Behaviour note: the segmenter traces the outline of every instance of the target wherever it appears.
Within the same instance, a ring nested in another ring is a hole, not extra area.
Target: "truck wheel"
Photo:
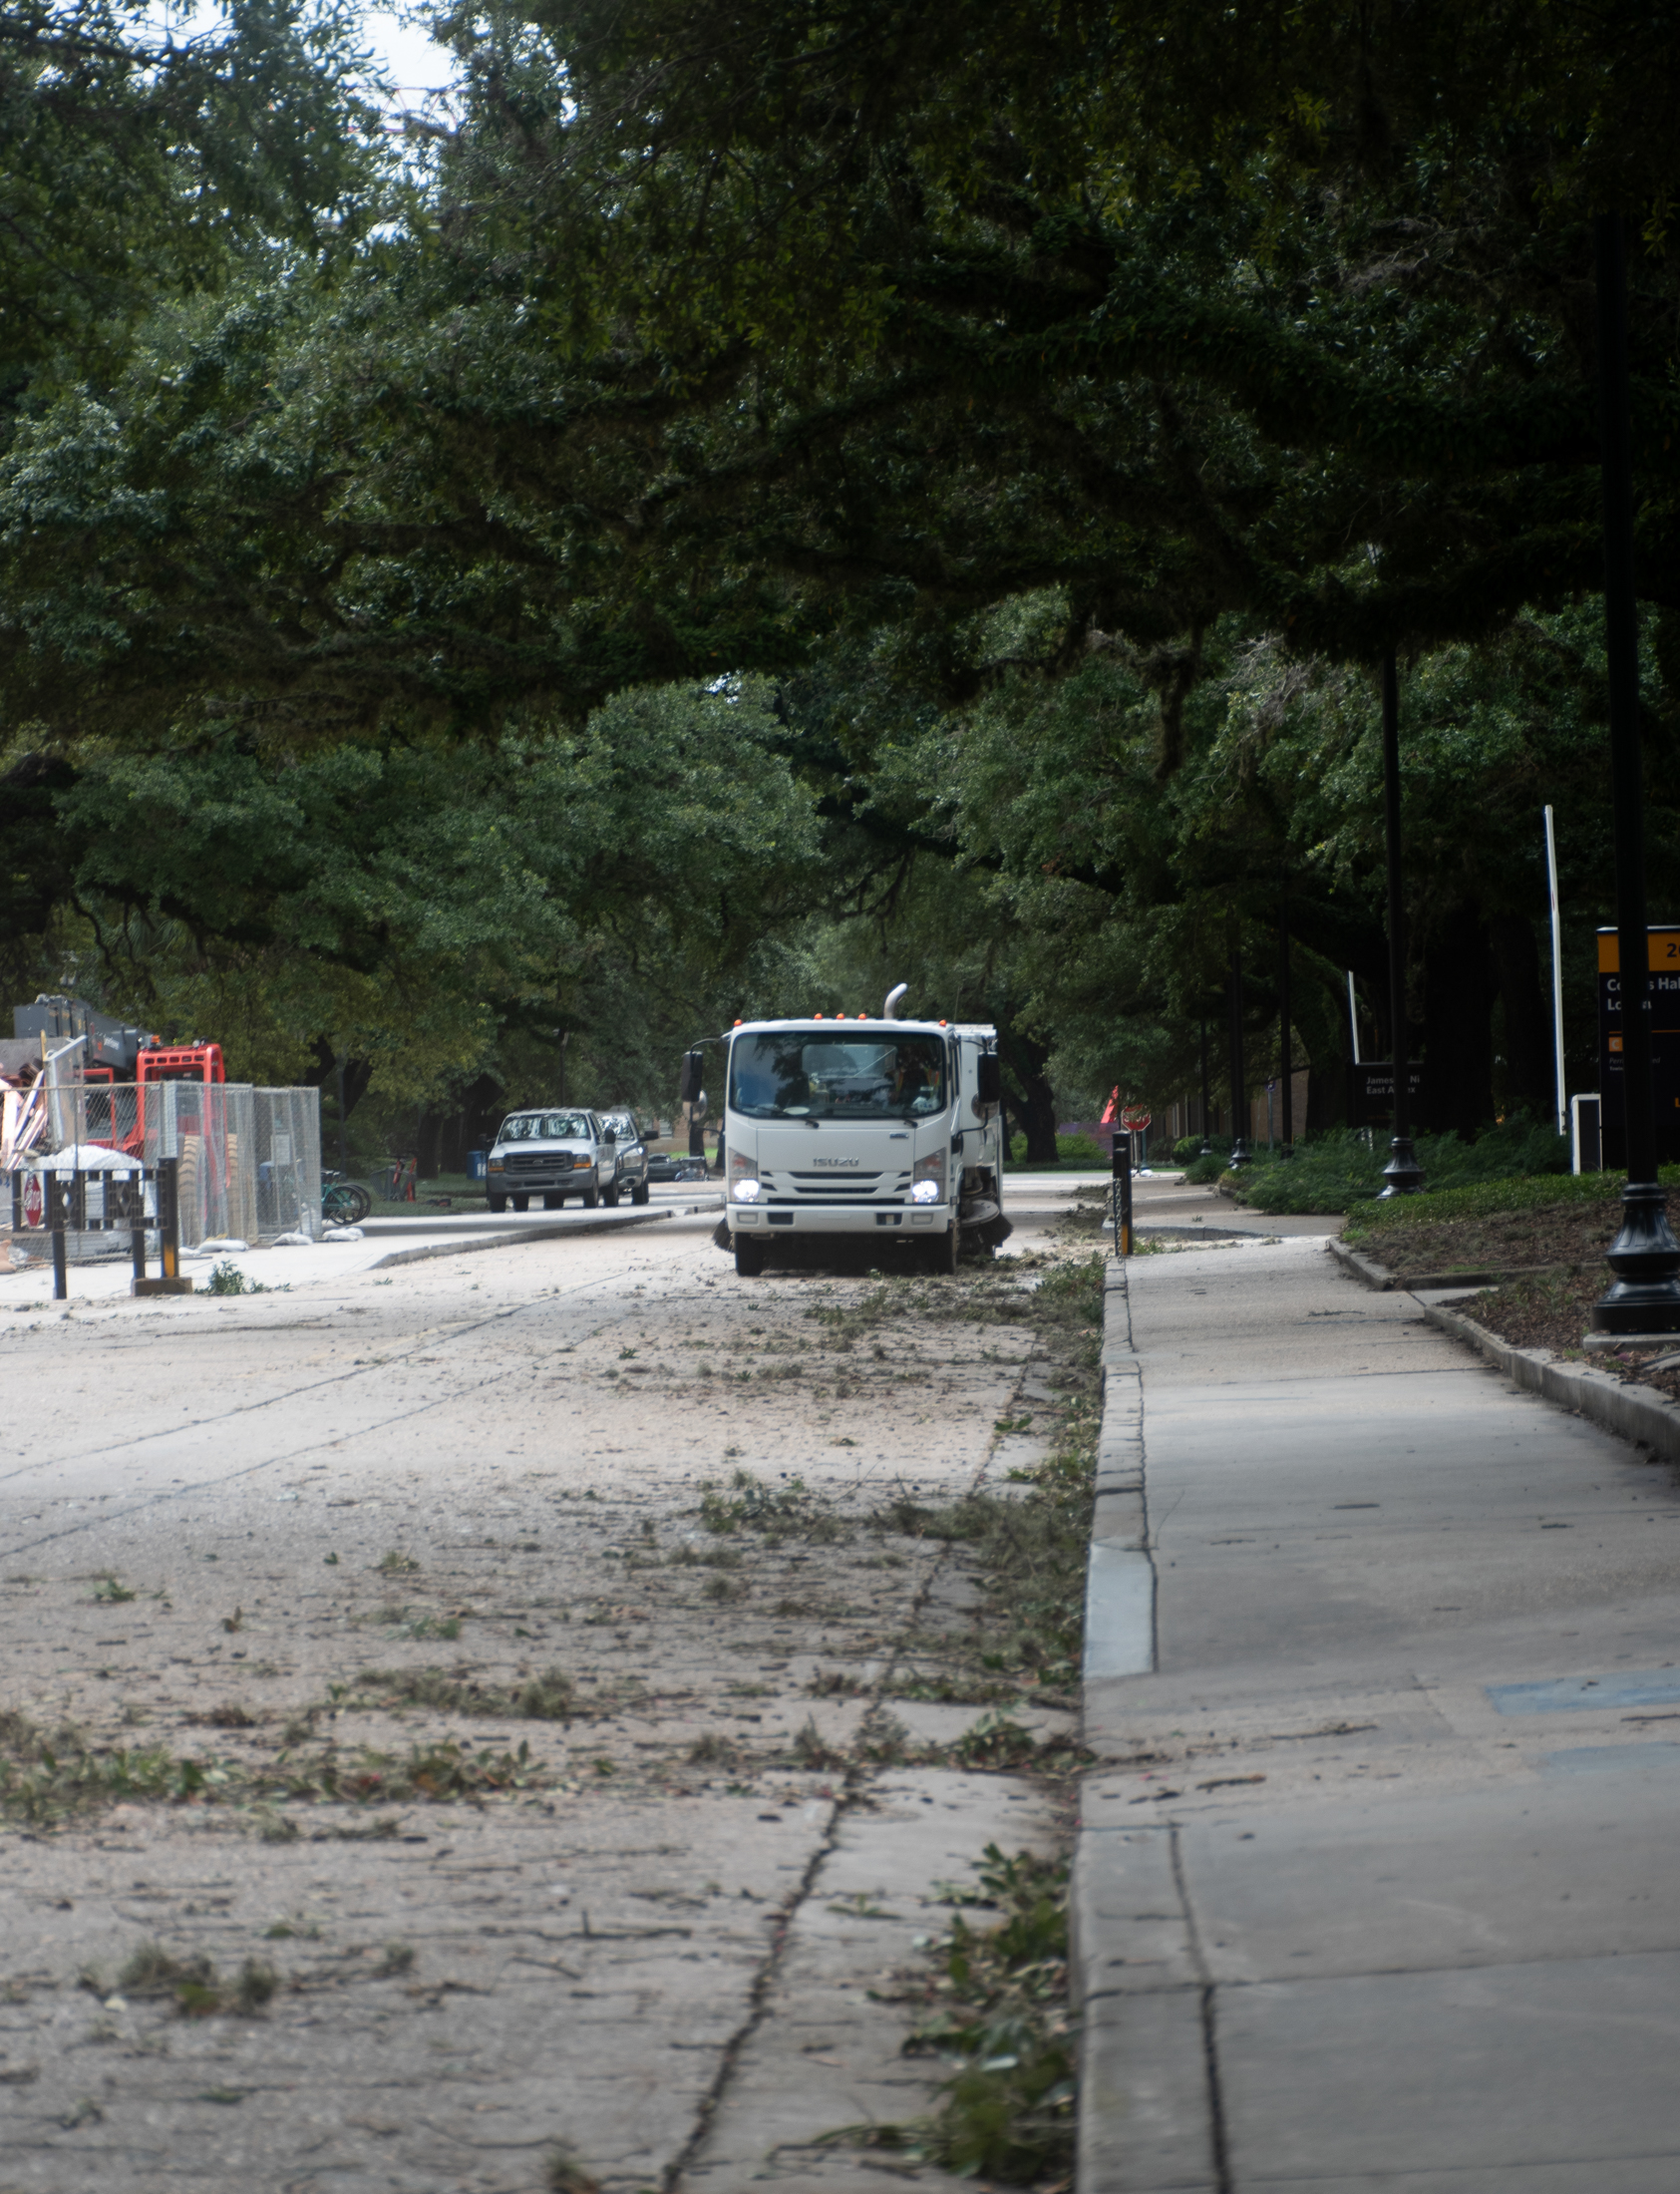
[[[487,1200],[490,1213],[498,1215],[503,1214],[506,1208],[506,1197],[500,1195],[490,1195]]]
[[[734,1245],[735,1264],[738,1276],[746,1278],[756,1278],[761,1276],[765,1266],[767,1247],[763,1242],[737,1236]]]
[[[543,1194],[542,1201],[542,1210],[551,1211],[563,1209],[565,1201],[564,1196],[556,1193]]]
[[[631,1203],[636,1206],[646,1206],[649,1202],[649,1184],[645,1179],[632,1187],[631,1196]]]
[[[592,1184],[582,1191],[581,1201],[585,1209],[590,1210],[596,1209],[600,1202],[600,1190]]]
[[[614,1182],[611,1186],[601,1192],[601,1203],[607,1209],[612,1210],[617,1208],[619,1202],[620,1192],[618,1183]]]
[[[954,1222],[947,1234],[934,1240],[929,1249],[929,1266],[932,1273],[953,1278],[957,1271],[959,1248],[959,1228]]]
[[[509,1198],[512,1210],[516,1213],[523,1213],[527,1211],[529,1202],[529,1195],[514,1195]]]

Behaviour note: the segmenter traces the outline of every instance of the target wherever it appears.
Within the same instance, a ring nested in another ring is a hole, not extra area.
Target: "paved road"
[[[1008,1265],[901,1287],[817,1270],[738,1280],[704,1211],[605,1232],[531,1225],[488,1238],[423,1221],[396,1244],[461,1251],[379,1271],[392,1237],[237,1259],[271,1292],[140,1299],[92,1290],[55,1309],[26,1273],[0,1289],[0,1387],[7,1399],[0,1516],[0,2193],[539,2194],[562,2147],[610,2194],[737,2192],[773,2167],[784,2194],[871,2194],[878,2158],[821,2140],[832,2128],[920,2115],[943,2067],[899,2052],[916,2009],[888,1978],[949,1920],[939,1892],[995,1841],[1012,1850],[1055,1834],[1054,1811],[1033,1785],[941,1752],[989,1708],[948,1702],[940,1641],[967,1654],[978,1596],[962,1551],[893,1524],[888,1503],[963,1492],[1034,1457],[1062,1399],[1028,1322],[975,1315],[970,1290],[1015,1286]],[[222,1978],[273,1968],[274,1999],[191,2018],[135,1961],[155,1954]],[[75,1806],[54,1774],[88,1745],[115,1801]],[[742,1511],[705,1514],[708,1486]]]
[[[1082,2194],[1670,2194],[1680,2182],[1680,1887],[1672,1829],[1680,1779],[1680,1503],[1673,1470],[1511,1386],[1423,1321],[1412,1297],[1369,1293],[1343,1278],[1311,1238],[1132,1262],[1131,1334],[1141,1368],[1147,1518],[1157,1586],[1155,1669],[1089,1685],[1087,1741],[1122,1765],[1087,1784],[1080,1922],[1092,2034]]]

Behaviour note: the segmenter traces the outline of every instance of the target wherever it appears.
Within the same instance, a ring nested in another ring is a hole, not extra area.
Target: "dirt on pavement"
[[[1044,1262],[1033,1254],[947,1280],[810,1272],[739,1281],[698,1220],[625,1236],[532,1244],[266,1295],[0,1312],[8,1455],[0,1469],[5,1685],[0,1690],[0,2194],[177,2194],[178,2188],[476,2190],[879,2187],[881,2160],[824,2133],[924,2114],[945,2066],[899,2053],[915,2012],[900,1979],[985,1847],[1050,1849],[1061,1833],[1054,1761],[1073,1734],[1071,1671],[1051,1618],[987,1595],[979,1540],[941,1521],[974,1488],[1012,1497],[1013,1480],[1095,1423],[1094,1327],[1035,1308]]]

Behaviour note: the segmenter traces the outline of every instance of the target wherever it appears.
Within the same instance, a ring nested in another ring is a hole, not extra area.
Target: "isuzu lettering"
[[[893,1018],[886,1015],[744,1021],[729,1034],[724,1123],[727,1238],[740,1275],[757,1276],[778,1240],[866,1236],[918,1248],[926,1265],[951,1274],[964,1247],[995,1247],[1011,1232],[1002,1212],[1003,1131],[995,1028]]]

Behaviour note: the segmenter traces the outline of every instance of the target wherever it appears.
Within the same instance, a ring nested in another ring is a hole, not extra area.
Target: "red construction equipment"
[[[137,1081],[141,1083],[171,1081],[198,1081],[206,1083],[224,1083],[225,1076],[221,1048],[215,1043],[195,1043],[181,1046],[154,1046],[143,1048],[138,1053]]]

